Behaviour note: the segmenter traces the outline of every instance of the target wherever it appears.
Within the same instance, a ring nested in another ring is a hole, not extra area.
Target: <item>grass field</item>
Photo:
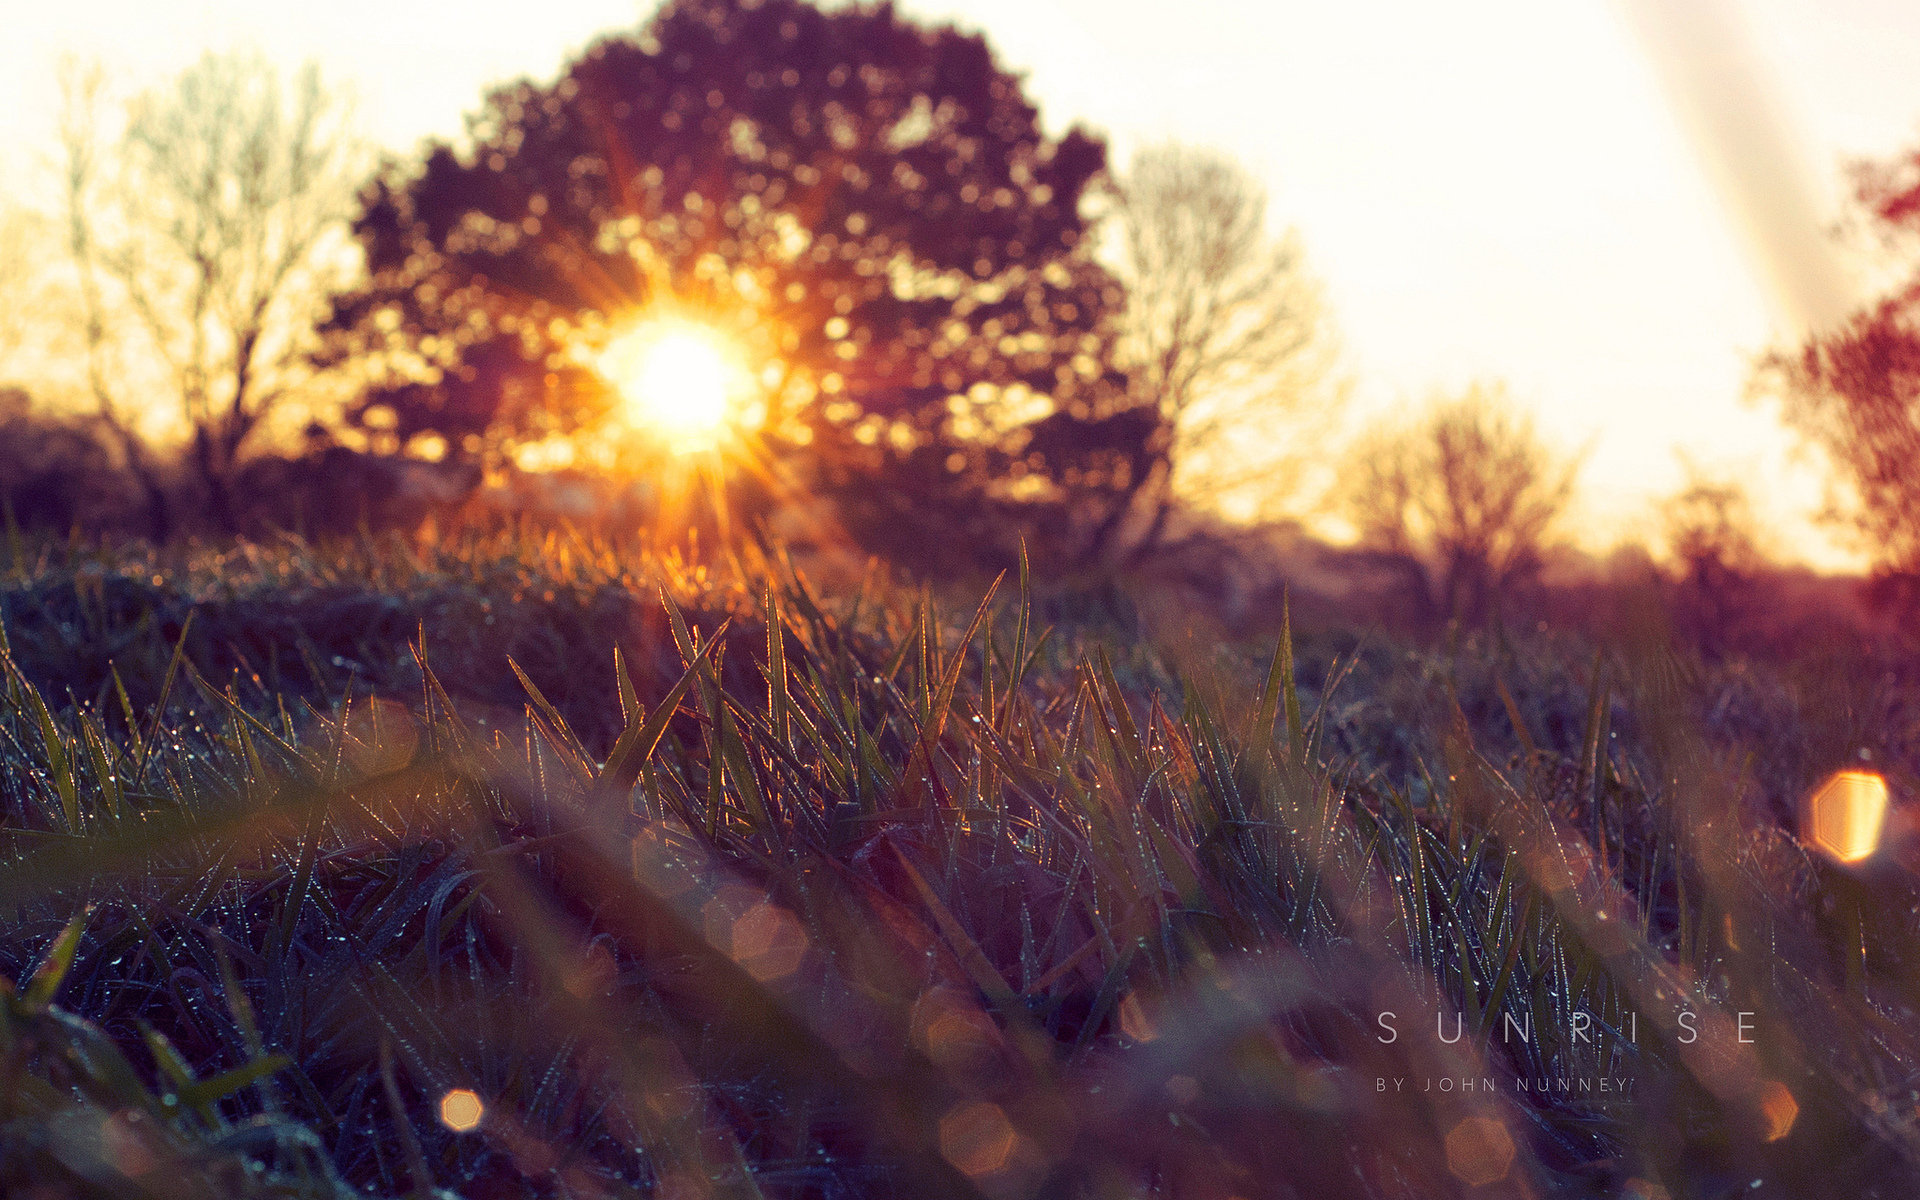
[[[1920,926],[1899,823],[1870,864],[1843,870],[1795,838],[1794,806],[1834,768],[1867,762],[1907,797],[1920,747],[1911,659],[1861,642],[1707,660],[1671,642],[1657,613],[1597,643],[1579,631],[1461,634],[1424,647],[1375,630],[1305,629],[1241,646],[1127,617],[1043,622],[1076,606],[1019,577],[978,599],[870,583],[821,595],[787,564],[705,563],[559,535],[506,534],[433,544],[397,539],[149,552],[15,543],[0,596],[6,675],[0,722],[0,1160],[0,1193],[43,1196],[883,1197],[1914,1196],[1920,1187]]]

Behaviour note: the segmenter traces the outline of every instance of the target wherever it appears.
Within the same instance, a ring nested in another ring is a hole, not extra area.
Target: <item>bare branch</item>
[[[257,53],[208,54],[172,82],[135,99],[117,156],[102,162],[95,120],[100,84],[76,79],[66,128],[74,254],[89,292],[90,324],[106,319],[98,272],[112,276],[122,311],[140,326],[153,355],[169,367],[198,470],[218,520],[233,525],[228,486],[247,442],[275,406],[300,390],[310,374],[303,352],[313,314],[346,261],[345,252],[329,255],[330,239],[341,242],[364,155],[346,122],[345,106],[323,88],[316,69],[307,66],[286,91],[270,64]],[[103,383],[95,388],[104,412],[113,407]]]
[[[1296,489],[1308,454],[1326,435],[1344,392],[1331,378],[1335,351],[1318,285],[1306,272],[1297,235],[1269,238],[1265,224],[1266,199],[1258,183],[1231,160],[1211,152],[1171,144],[1139,152],[1117,189],[1123,278],[1128,288],[1128,305],[1120,355],[1142,403],[1155,404],[1176,428],[1169,456],[1178,467],[1181,492],[1214,496],[1257,479],[1268,503]]]
[[[1345,507],[1366,545],[1393,555],[1422,561],[1439,614],[1479,619],[1543,566],[1543,554],[1572,498],[1583,455],[1557,455],[1538,438],[1529,419],[1517,414],[1503,384],[1475,384],[1455,398],[1433,400],[1425,417],[1411,428],[1379,431],[1363,438],[1350,452]]]

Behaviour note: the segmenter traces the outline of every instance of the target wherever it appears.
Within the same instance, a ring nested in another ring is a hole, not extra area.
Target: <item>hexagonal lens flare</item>
[[[1851,864],[1870,858],[1881,845],[1890,795],[1884,779],[1874,772],[1840,771],[1820,786],[1807,801],[1802,824],[1802,838],[1838,862]]]

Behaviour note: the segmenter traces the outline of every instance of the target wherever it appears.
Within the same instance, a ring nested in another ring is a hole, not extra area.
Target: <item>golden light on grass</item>
[[[752,378],[740,353],[717,329],[675,316],[647,320],[611,341],[595,362],[596,370],[620,391],[629,421],[661,436],[675,453],[715,449]]]
[[[1137,993],[1131,993],[1119,1004],[1118,1021],[1123,1033],[1132,1040],[1143,1043],[1154,1040],[1158,1035],[1158,1024],[1153,1013]]]
[[[1888,807],[1889,793],[1884,779],[1876,773],[1861,771],[1840,771],[1822,784],[1807,801],[1803,822],[1803,838],[1840,863],[1857,863],[1873,855],[1881,843]]]
[[[119,1173],[129,1179],[138,1178],[155,1170],[163,1161],[159,1148],[155,1145],[156,1131],[150,1118],[138,1109],[128,1109],[117,1113],[105,1120],[100,1129],[102,1149],[107,1159]]]
[[[617,966],[611,953],[604,943],[596,941],[592,944],[583,957],[569,965],[561,980],[563,987],[576,998],[585,999],[603,994],[611,988],[617,975]]]
[[[941,1069],[956,1077],[981,1078],[1000,1070],[1003,1040],[993,1020],[969,997],[955,989],[937,985],[923,993],[915,1003],[912,1014],[912,1036],[915,1044]]]
[[[1785,1137],[1793,1127],[1799,1111],[1797,1102],[1787,1088],[1779,1081],[1768,1081],[1762,1092],[1760,1108],[1767,1127],[1766,1141],[1773,1142]]]
[[[808,950],[809,942],[805,929],[797,918],[783,908],[764,902],[757,905],[733,922],[731,929],[731,956],[758,981],[764,983],[789,975],[800,967]]]
[[[1002,1108],[984,1101],[958,1105],[939,1121],[939,1141],[942,1155],[964,1174],[973,1179],[992,1174],[1007,1166],[1016,1149],[1018,1135]]]
[[[484,1105],[476,1093],[467,1089],[455,1089],[447,1092],[440,1102],[440,1118],[445,1125],[457,1132],[465,1132],[476,1128],[480,1123],[485,1111]]]
[[[397,702],[377,697],[352,705],[339,726],[343,737],[340,749],[348,765],[359,775],[369,777],[390,773],[405,767],[413,758],[420,740],[419,727],[405,707]]]
[[[1492,1118],[1470,1117],[1459,1122],[1445,1137],[1445,1151],[1449,1169],[1458,1179],[1472,1187],[1484,1186],[1506,1178],[1516,1154],[1516,1147],[1504,1124]]]

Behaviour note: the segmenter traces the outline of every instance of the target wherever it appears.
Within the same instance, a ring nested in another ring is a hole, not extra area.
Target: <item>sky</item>
[[[1843,215],[1843,164],[1920,144],[1920,6],[1905,0],[1511,0],[1182,0],[902,0],[902,12],[980,29],[1027,85],[1052,130],[1078,122],[1107,134],[1119,165],[1139,146],[1171,138],[1232,153],[1268,187],[1270,221],[1297,228],[1345,338],[1358,420],[1479,379],[1503,379],[1560,446],[1587,450],[1581,530],[1591,548],[1653,528],[1659,499],[1684,479],[1677,452],[1748,485],[1788,555],[1835,568],[1855,561],[1807,519],[1821,498],[1818,464],[1799,460],[1772,412],[1741,400],[1751,356],[1858,300],[1864,264],[1833,253],[1824,231]],[[458,133],[487,84],[523,75],[546,79],[600,31],[631,27],[653,7],[624,0],[547,0],[537,7],[494,0],[336,0],[324,5],[259,5],[256,0],[82,0],[65,6],[3,0],[8,37],[0,45],[0,176],[26,192],[53,138],[55,61],[67,50],[101,58],[128,92],[188,65],[203,49],[253,43],[288,68],[310,57],[354,93],[365,130],[392,151]]]

